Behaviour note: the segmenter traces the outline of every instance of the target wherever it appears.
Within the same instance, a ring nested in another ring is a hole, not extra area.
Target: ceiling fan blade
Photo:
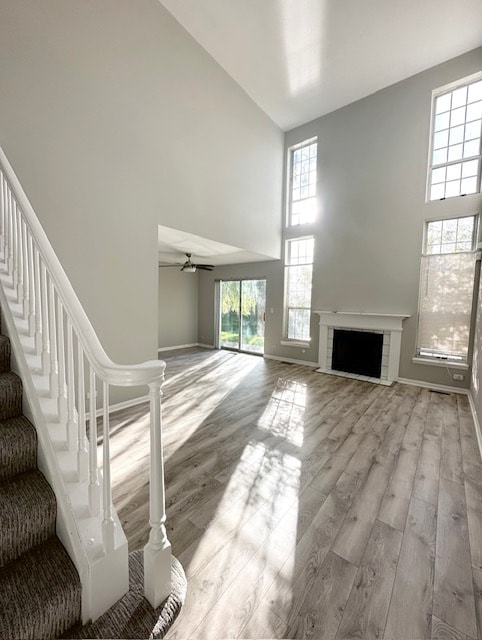
[[[194,266],[198,269],[212,271],[214,267],[213,265],[197,264]]]

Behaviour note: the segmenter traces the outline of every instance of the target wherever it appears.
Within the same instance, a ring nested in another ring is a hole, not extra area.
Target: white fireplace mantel
[[[319,355],[319,372],[336,374],[331,367],[331,352],[330,335],[333,335],[332,329],[337,328],[382,332],[385,336],[384,341],[384,359],[386,363],[383,367],[381,379],[373,379],[373,381],[385,384],[390,384],[398,378],[400,355],[402,324],[404,319],[409,318],[409,314],[380,313],[344,311],[316,310],[313,312],[320,316]],[[357,377],[350,374],[349,377]]]

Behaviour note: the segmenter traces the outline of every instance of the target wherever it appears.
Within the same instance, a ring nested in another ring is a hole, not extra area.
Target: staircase
[[[10,370],[10,340],[2,335],[0,339],[0,637],[12,639],[34,638],[38,639],[58,637],[80,620],[81,604],[81,584],[77,573],[69,557],[55,534],[56,512],[56,501],[53,492],[43,476],[37,469],[37,439],[35,429],[22,414],[22,384],[18,376]]]
[[[161,389],[165,364],[158,360],[131,365],[118,365],[107,356],[6,156],[0,146],[0,303],[4,336],[0,336],[0,639],[49,638],[162,638],[178,614],[184,600],[187,581],[181,566],[171,553],[166,526],[161,407]],[[149,502],[149,539],[143,550],[129,554],[127,541],[112,501],[110,438],[111,389],[119,386],[148,389],[150,445]]]

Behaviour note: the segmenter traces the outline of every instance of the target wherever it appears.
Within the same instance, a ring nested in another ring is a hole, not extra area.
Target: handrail
[[[55,401],[58,422],[63,426],[66,449],[74,454],[77,483],[86,486],[87,505],[80,512],[87,510],[89,515],[88,536],[92,535],[92,520],[99,519],[100,554],[109,562],[122,566],[105,565],[104,570],[99,569],[98,558],[88,547],[96,537],[82,537],[80,522],[78,539],[86,546],[85,554],[93,564],[87,571],[90,580],[101,583],[89,586],[87,598],[95,600],[94,594],[102,593],[106,588],[105,570],[107,566],[118,576],[127,577],[127,556],[119,551],[119,523],[112,504],[109,413],[109,386],[123,387],[147,385],[149,389],[150,413],[150,491],[149,512],[150,538],[144,550],[145,596],[155,608],[170,594],[170,547],[165,528],[165,500],[161,420],[161,388],[164,377],[165,362],[155,360],[133,365],[117,365],[107,356],[30,203],[4,152],[0,146],[0,251],[8,281],[25,328],[17,327],[18,333],[25,332],[40,363],[31,374],[40,374],[46,380],[50,398]],[[97,459],[97,410],[102,414],[102,466]],[[95,617],[104,612],[95,606],[86,608],[88,617]],[[71,472],[65,482],[64,491],[72,490]],[[112,593],[119,597],[119,585],[112,584]],[[43,428],[47,432],[49,419],[44,415]],[[87,432],[87,401],[89,405],[89,428]],[[86,572],[78,567],[82,580]],[[114,601],[106,598],[106,608]]]
[[[161,379],[166,365],[161,361],[147,361],[141,364],[133,365],[123,365],[115,364],[106,354],[80,302],[37,217],[1,146],[0,149],[0,165],[3,169],[32,235],[36,240],[36,244],[64,307],[71,319],[77,334],[81,337],[86,354],[97,374],[114,386],[129,386],[144,385]]]

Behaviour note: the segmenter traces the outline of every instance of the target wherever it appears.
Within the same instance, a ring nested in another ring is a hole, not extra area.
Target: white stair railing
[[[60,503],[57,531],[77,567],[82,583],[82,617],[84,621],[97,618],[128,590],[127,544],[112,501],[109,420],[109,393],[112,386],[129,387],[148,386],[150,405],[150,538],[144,550],[145,595],[153,607],[158,606],[170,593],[171,565],[170,546],[166,533],[161,421],[161,393],[165,364],[159,360],[131,366],[116,365],[107,357],[8,160],[0,147],[0,292],[3,316],[12,342],[17,367],[21,374],[30,415],[37,429],[45,471]],[[97,455],[97,436],[102,435],[102,457]],[[101,435],[97,431],[97,413],[102,414]],[[86,402],[90,411],[87,421]]]

